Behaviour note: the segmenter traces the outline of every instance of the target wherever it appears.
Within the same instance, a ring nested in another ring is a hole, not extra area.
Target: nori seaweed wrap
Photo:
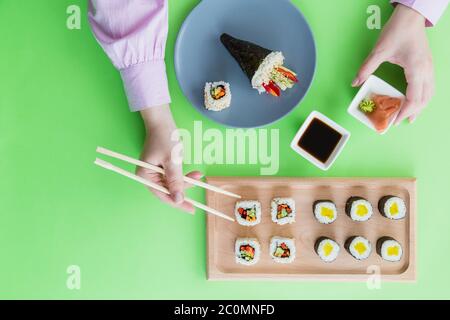
[[[225,33],[221,35],[220,39],[223,44],[238,63],[251,82],[253,77],[257,71],[259,67],[264,60],[272,51],[255,44],[248,41],[238,39],[233,37]]]

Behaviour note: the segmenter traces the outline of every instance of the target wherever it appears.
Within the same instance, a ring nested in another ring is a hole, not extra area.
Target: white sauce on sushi
[[[314,205],[314,214],[316,218],[320,223],[325,224],[329,224],[333,222],[337,219],[337,209],[334,203],[330,201],[317,201]]]
[[[235,259],[236,263],[241,264],[248,266],[254,265],[254,264],[258,263],[261,254],[261,250],[260,245],[257,239],[251,238],[238,238],[235,243]]]
[[[271,211],[272,221],[280,225],[284,225],[294,223],[296,215],[295,202],[292,198],[274,198],[271,203]]]
[[[383,259],[390,262],[395,262],[400,261],[403,255],[403,252],[402,247],[398,241],[391,239],[387,239],[389,240],[384,240],[381,245],[381,254],[380,254]]]
[[[364,199],[350,200],[352,199],[348,200],[351,201],[351,205],[349,214],[352,220],[356,221],[361,222],[369,220],[372,216],[373,214],[373,210],[372,206],[370,202]]]
[[[240,201],[236,203],[235,208],[235,216],[237,221],[240,225],[247,226],[255,226],[261,222],[261,204],[257,201],[248,200],[246,201]]]
[[[251,82],[253,88],[258,90],[259,93],[267,92],[263,86],[264,83],[269,83],[271,80],[271,74],[274,68],[280,66],[284,65],[284,57],[282,52],[271,52],[263,61],[254,75]]]
[[[392,220],[399,220],[404,218],[406,214],[406,206],[404,202],[401,198],[397,197],[390,197],[385,201],[382,214],[386,217]]]
[[[358,260],[362,260],[367,259],[370,255],[372,251],[372,247],[370,242],[366,238],[359,236],[358,237],[354,237],[351,241],[348,246],[348,249],[350,253],[354,258]]]
[[[217,111],[221,111],[225,109],[230,107],[231,103],[231,92],[229,83],[228,83],[222,81],[218,82],[211,83],[209,82],[205,84],[204,92],[205,106],[206,110]]]
[[[319,241],[317,245],[316,252],[319,256],[324,262],[332,262],[336,259],[339,254],[340,250],[340,247],[335,241],[328,238],[324,238],[320,240]]]
[[[291,263],[295,260],[296,254],[295,239],[286,238],[278,237],[273,237],[270,242],[270,254],[273,260],[278,263],[287,264]]]

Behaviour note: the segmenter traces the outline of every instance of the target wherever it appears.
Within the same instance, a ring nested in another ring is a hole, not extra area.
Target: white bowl
[[[291,148],[307,160],[319,168],[323,170],[328,170],[332,165],[335,161],[343,149],[349,139],[351,135],[350,132],[345,129],[321,113],[314,110],[308,117],[300,128],[296,135],[291,143]],[[298,146],[300,139],[314,118],[319,119],[341,134],[342,137],[338,144],[335,148],[333,152],[328,159],[326,163],[321,162],[306,151]]]
[[[391,119],[387,128],[382,132],[378,132],[373,124],[367,116],[359,109],[359,105],[363,99],[367,98],[372,94],[386,95],[404,100],[405,96],[399,91],[389,84],[383,80],[375,76],[371,75],[368,79],[362,86],[348,108],[348,113],[358,120],[360,121],[373,130],[381,135],[387,132],[394,122],[401,108],[393,115]]]

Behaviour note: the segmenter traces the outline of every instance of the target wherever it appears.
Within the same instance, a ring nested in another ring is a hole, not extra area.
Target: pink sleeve
[[[399,3],[409,7],[415,10],[424,16],[427,20],[427,26],[432,26],[436,24],[441,16],[444,12],[450,0],[391,0],[391,3]]]
[[[166,42],[168,30],[168,7],[167,0],[150,0],[146,1],[140,0],[89,0],[89,21],[96,38],[114,65],[120,72],[128,99],[131,111],[138,111],[150,107],[170,103],[170,97],[168,86],[164,59]]]

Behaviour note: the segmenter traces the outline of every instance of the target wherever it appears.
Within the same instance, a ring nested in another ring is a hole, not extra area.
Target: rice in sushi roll
[[[236,219],[240,225],[247,226],[255,226],[261,222],[261,206],[260,202],[256,201],[249,200],[247,201],[241,201],[236,203],[235,210],[235,215]]]
[[[274,198],[271,203],[271,211],[272,221],[280,225],[290,224],[295,222],[296,212],[295,205],[295,201],[290,198]]]
[[[217,111],[222,111],[222,110],[230,107],[231,103],[231,96],[230,85],[225,82],[222,81],[218,82],[213,83],[209,82],[205,84],[204,92],[205,106],[206,110]]]
[[[373,209],[371,203],[365,199],[361,197],[353,197],[349,198],[346,204],[346,212],[349,217],[354,221],[356,221],[360,222],[369,220],[373,214]]]
[[[278,263],[286,264],[291,263],[295,260],[296,254],[295,239],[286,238],[278,237],[273,237],[270,242],[270,254],[273,260]]]
[[[403,255],[403,252],[402,247],[399,242],[392,238],[388,237],[381,237],[377,242],[377,253],[385,260],[391,262],[396,262],[400,261]]]
[[[350,237],[346,242],[345,245],[346,250],[356,259],[358,260],[362,260],[367,259],[370,255],[372,251],[372,247],[371,244],[369,240],[361,236]]]
[[[225,33],[221,35],[220,39],[223,44],[238,63],[251,82],[253,88],[262,93],[266,92],[277,97],[281,95],[281,92],[291,88],[298,82],[297,75],[292,71],[283,66],[285,59],[282,52],[270,50],[245,40],[237,39]]]
[[[401,198],[393,196],[386,196],[382,198],[381,198],[378,204],[378,208],[381,214],[387,218],[394,220],[398,220],[403,219],[406,215],[406,207],[405,202]]]
[[[261,254],[261,250],[260,245],[257,239],[249,238],[238,238],[235,243],[235,259],[236,263],[245,265],[249,266],[258,263]]]
[[[315,247],[316,254],[317,253],[321,260],[325,262],[332,262],[336,259],[339,254],[340,250],[340,246],[333,240],[329,238],[324,237],[320,237],[316,242]]]
[[[336,206],[332,201],[326,200],[319,200],[313,203],[313,211],[316,218],[320,223],[325,224],[329,224],[333,222],[337,219],[337,210]]]

